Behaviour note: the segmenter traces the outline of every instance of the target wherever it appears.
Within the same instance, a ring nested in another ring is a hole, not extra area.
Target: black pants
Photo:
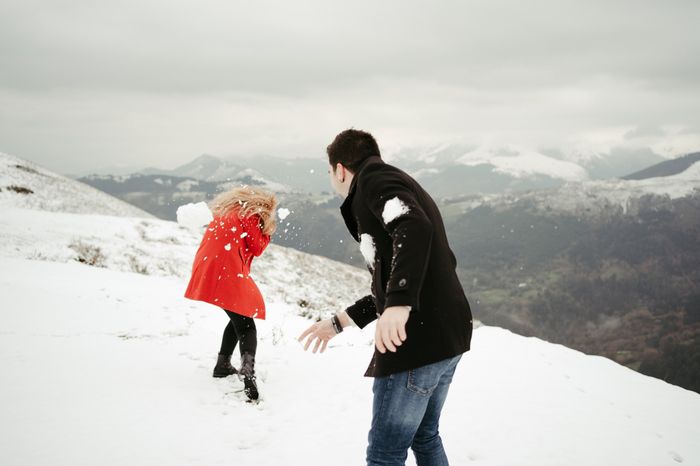
[[[229,356],[232,355],[237,343],[240,343],[240,354],[248,353],[255,357],[257,346],[257,333],[254,319],[224,309],[230,320],[225,328],[223,333],[220,354]]]

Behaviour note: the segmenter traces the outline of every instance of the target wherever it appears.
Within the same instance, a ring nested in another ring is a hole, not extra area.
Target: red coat
[[[270,236],[262,233],[259,216],[253,215],[241,220],[235,212],[224,217],[215,217],[207,228],[194,260],[191,278],[185,294],[186,298],[203,301],[242,315],[261,319],[265,319],[265,303],[257,286],[249,274],[253,257],[260,256],[270,241]]]

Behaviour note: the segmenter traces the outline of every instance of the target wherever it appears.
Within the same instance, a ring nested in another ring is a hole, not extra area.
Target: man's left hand
[[[410,314],[410,306],[393,306],[386,309],[377,322],[375,333],[375,345],[378,351],[384,353],[388,350],[392,352],[396,352],[398,347],[407,339],[405,326]]]
[[[302,342],[306,337],[306,342],[304,346],[305,352],[309,348],[311,344],[315,342],[312,352],[315,353],[320,349],[320,353],[324,352],[330,340],[337,335],[329,318],[315,323],[308,328],[298,337],[298,341]]]

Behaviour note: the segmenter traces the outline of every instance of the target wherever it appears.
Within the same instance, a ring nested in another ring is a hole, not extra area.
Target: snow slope
[[[0,208],[17,207],[52,211],[109,215],[152,218],[151,215],[140,209],[117,199],[91,187],[52,172],[31,162],[0,152]]]
[[[294,338],[309,324],[283,297],[266,289],[270,319],[259,323],[258,370],[263,401],[256,406],[244,403],[239,380],[210,378],[225,315],[214,307],[182,299],[183,278],[150,276],[71,263],[3,259],[0,275],[3,329],[0,335],[2,422],[0,429],[0,463],[10,465],[149,465],[362,465],[371,404],[371,380],[361,377],[371,352],[370,331],[351,330],[337,337],[324,355],[304,353]],[[600,357],[593,357],[533,338],[524,338],[498,328],[482,327],[475,331],[472,351],[465,356],[457,372],[443,417],[442,432],[453,465],[668,465],[700,463],[699,395],[639,374]]]
[[[371,380],[362,376],[372,352],[372,326],[364,331],[350,329],[335,339],[323,356],[304,352],[295,337],[313,321],[308,318],[342,309],[370,289],[367,271],[273,245],[253,263],[252,273],[267,300],[269,319],[258,323],[258,370],[262,400],[259,405],[246,404],[237,378],[213,379],[211,374],[226,316],[216,307],[182,298],[199,235],[173,223],[160,220],[7,208],[0,219],[0,319],[0,363],[3,367],[0,391],[0,465],[255,465],[362,465],[371,411]],[[476,328],[471,352],[465,355],[455,377],[442,420],[442,434],[453,465],[650,465],[700,464],[700,395],[629,370],[611,361],[491,327]]]
[[[19,258],[56,262],[79,262],[92,263],[98,267],[150,275],[173,276],[188,279],[194,255],[202,235],[173,222],[156,219],[127,218],[101,215],[86,215],[7,208],[0,219],[0,234],[4,240],[0,245],[0,258]],[[282,301],[300,306],[300,312],[316,316],[325,309],[347,300],[348,290],[351,297],[358,297],[369,289],[369,273],[354,267],[272,244],[261,257],[255,259],[253,270],[259,269],[265,272],[256,276],[256,282],[266,293],[277,295]]]

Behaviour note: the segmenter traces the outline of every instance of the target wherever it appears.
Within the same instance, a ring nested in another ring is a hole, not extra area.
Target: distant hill
[[[476,315],[486,324],[503,326],[522,334],[536,336],[590,353],[603,355],[629,367],[700,392],[700,162],[680,173],[667,177],[638,180],[618,180],[572,183],[553,189],[486,198],[475,196],[452,199],[442,205],[450,242],[458,260],[459,272]]]
[[[675,175],[681,173],[700,160],[700,152],[696,152],[674,159],[665,161],[646,168],[623,177],[621,179],[634,180],[639,180],[657,177],[663,177]]]
[[[265,155],[230,158],[223,158],[204,154],[187,163],[172,170],[153,168],[145,169],[137,173],[145,175],[164,175],[197,179],[202,181],[215,182],[250,180],[245,182],[264,185],[276,191],[301,190],[307,192],[317,193],[328,190],[327,163],[321,158],[296,158],[292,159]]]

